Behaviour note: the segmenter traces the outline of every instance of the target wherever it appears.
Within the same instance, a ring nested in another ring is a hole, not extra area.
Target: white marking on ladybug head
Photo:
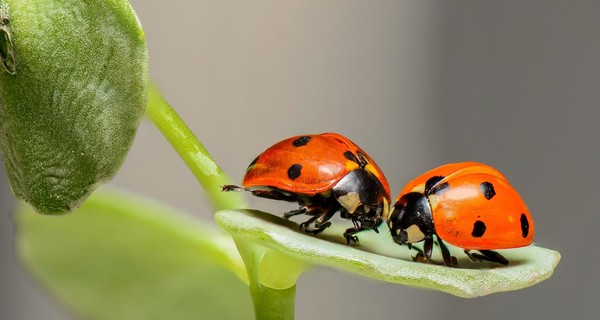
[[[356,192],[350,192],[345,195],[338,197],[337,201],[350,213],[352,214],[360,205],[361,204],[359,194]]]
[[[406,229],[407,238],[407,242],[412,243],[414,243],[422,241],[425,237],[424,233],[423,233],[417,225],[413,224]]]

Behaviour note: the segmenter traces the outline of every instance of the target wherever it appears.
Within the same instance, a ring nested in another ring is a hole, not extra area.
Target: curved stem
[[[149,100],[146,111],[150,118],[178,153],[203,187],[214,207],[218,209],[228,209],[244,207],[245,203],[239,193],[229,192],[221,192],[221,186],[230,183],[228,179],[207,151],[183,121],[163,97],[156,86],[152,84],[149,89]],[[294,319],[296,285],[279,290],[263,285],[259,279],[260,261],[265,257],[265,249],[257,246],[240,244],[237,240],[237,246],[246,266],[249,279],[250,290],[254,303],[256,320],[290,320]],[[279,274],[275,277],[276,282],[284,282],[280,278],[287,280],[290,276],[286,274]],[[298,276],[294,276],[294,283]]]
[[[231,183],[229,178],[225,175],[221,169],[189,128],[164,98],[157,87],[151,83],[149,90],[149,100],[147,105],[146,112],[152,121],[171,144],[205,190],[214,208],[218,210],[225,209],[240,208],[246,206],[241,194],[233,192],[221,192],[221,186],[227,184]]]
[[[250,288],[253,300],[255,311],[255,316],[257,320],[294,320],[296,286],[282,290],[273,289],[262,285],[251,279],[250,282]]]
[[[234,240],[247,268],[249,283],[255,311],[256,320],[293,320],[295,311],[295,301],[296,285],[283,289],[273,289],[260,283],[261,261],[264,259],[267,249],[256,244],[250,243],[245,239],[238,238],[234,237]],[[279,270],[280,274],[278,274],[284,278],[288,277],[284,274],[285,270]]]

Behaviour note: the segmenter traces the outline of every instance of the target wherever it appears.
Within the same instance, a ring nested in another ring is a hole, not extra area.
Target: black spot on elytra
[[[450,186],[448,182],[444,182],[436,186],[430,190],[430,193],[433,194],[439,194],[448,189]]]
[[[351,151],[347,150],[349,151],[344,152],[344,156],[345,158],[358,164],[360,168],[364,168],[368,163],[366,156],[361,153],[362,152],[357,152],[357,156]]]
[[[486,230],[486,226],[484,222],[479,220],[477,220],[474,224],[473,230],[471,235],[476,238],[482,237],[484,234]]]
[[[358,164],[360,164],[359,160],[358,159],[354,154],[354,153],[350,151],[347,151],[343,153],[345,158]]]
[[[527,218],[525,214],[523,213],[522,212],[520,219],[522,235],[523,238],[525,238],[528,236],[529,230],[529,223]]]
[[[426,181],[425,186],[425,194],[428,195],[430,194],[431,190],[432,187],[439,182],[445,178],[442,176],[433,176]]]
[[[494,187],[492,183],[486,181],[486,182],[481,183],[480,188],[481,191],[484,196],[487,200],[491,200],[496,194]]]
[[[293,164],[293,165],[289,167],[287,172],[289,179],[293,180],[297,178],[301,175],[302,165],[298,164]]]
[[[292,144],[295,147],[300,147],[305,145],[313,139],[309,136],[301,136],[293,141]]]

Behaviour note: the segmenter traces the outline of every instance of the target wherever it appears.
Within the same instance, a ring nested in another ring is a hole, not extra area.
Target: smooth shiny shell
[[[358,158],[360,153],[367,162],[365,169],[371,172],[380,180],[389,196],[390,191],[388,182],[380,169],[372,159],[361,148],[345,137],[335,133],[322,133],[324,134],[296,136],[281,141],[270,147],[262,153],[249,165],[242,183],[245,187],[256,187],[261,186],[272,187],[295,193],[311,195],[329,191],[334,185],[352,170],[359,168],[359,164],[351,159],[348,152]]]
[[[433,219],[437,235],[443,240],[453,245],[470,250],[488,250],[512,248],[526,246],[532,243],[535,231],[533,220],[529,211],[520,196],[499,171],[491,167],[480,163],[468,162],[443,166],[430,171],[409,183],[400,194],[399,199],[404,193],[416,190],[424,190],[427,182],[431,177],[444,177],[430,187],[431,191],[427,196],[432,209]]]
[[[400,193],[396,200],[397,202],[405,193],[414,192],[424,193],[426,182],[432,177],[438,176],[443,177],[447,177],[460,171],[460,175],[464,175],[470,173],[485,173],[493,175],[505,180],[507,180],[501,172],[490,166],[482,163],[474,162],[462,162],[458,163],[453,163],[440,166],[425,173],[414,179],[407,184],[405,186]]]

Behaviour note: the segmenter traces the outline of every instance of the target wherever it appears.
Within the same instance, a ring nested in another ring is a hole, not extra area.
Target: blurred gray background
[[[473,160],[489,163],[505,173],[525,199],[536,221],[536,244],[561,251],[563,258],[553,277],[529,289],[467,300],[440,293],[378,282],[323,267],[302,275],[297,288],[297,319],[422,318],[498,319],[595,318],[598,313],[600,279],[598,245],[600,221],[597,190],[600,130],[600,1],[290,1],[132,1],[147,34],[153,76],[171,102],[227,173],[239,182],[248,163],[266,147],[283,138],[297,134],[330,131],[341,132],[359,144],[378,162],[390,181],[394,198],[406,181],[435,166],[454,161]],[[143,123],[129,158],[113,183],[180,207],[209,222],[213,216],[194,178],[152,124]],[[67,319],[71,317],[44,295],[14,260],[12,244],[13,227],[9,211],[13,201],[2,172],[0,212],[0,319]],[[251,199],[253,206],[261,209],[284,208],[264,200]]]

